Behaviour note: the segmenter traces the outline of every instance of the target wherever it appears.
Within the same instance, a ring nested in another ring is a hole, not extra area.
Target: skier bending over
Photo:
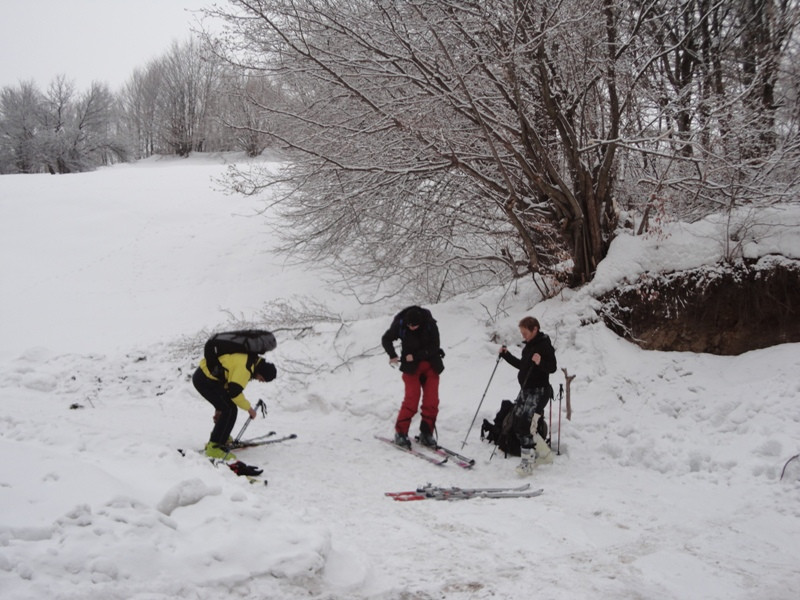
[[[208,369],[205,358],[201,360],[200,365],[193,375],[193,383],[198,392],[215,407],[215,425],[204,451],[208,457],[235,460],[236,458],[226,447],[237,418],[237,407],[247,412],[250,418],[255,419],[257,413],[245,396],[244,389],[252,379],[263,382],[273,381],[277,373],[275,366],[258,356],[241,353],[220,355],[219,361],[224,369],[224,375],[220,378],[213,376]]]
[[[395,444],[408,449],[411,445],[408,435],[411,422],[419,407],[421,396],[422,402],[420,432],[419,440],[424,446],[437,447],[434,435],[439,403],[438,391],[439,377],[444,368],[443,361],[444,353],[440,347],[439,331],[434,318],[429,310],[416,306],[409,306],[395,316],[390,327],[382,336],[382,345],[390,358],[390,364],[399,364],[405,389],[404,398],[395,423]],[[399,358],[392,343],[398,338],[401,342],[401,350]]]

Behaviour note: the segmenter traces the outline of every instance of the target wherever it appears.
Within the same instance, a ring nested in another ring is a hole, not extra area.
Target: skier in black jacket
[[[542,418],[546,406],[554,394],[549,382],[549,375],[557,370],[555,352],[549,337],[540,331],[540,325],[538,319],[528,316],[519,321],[519,330],[525,342],[520,359],[509,352],[506,346],[501,347],[499,353],[504,360],[519,370],[518,379],[521,388],[514,407],[514,430],[520,443],[522,460],[516,470],[520,476],[530,476],[536,464],[552,462],[552,454],[541,434],[542,430],[546,432]]]
[[[392,365],[399,363],[405,388],[404,399],[397,417],[395,428],[395,443],[406,448],[411,448],[408,433],[412,419],[416,413],[422,398],[420,433],[419,440],[422,444],[433,447],[437,445],[434,435],[439,402],[438,392],[439,376],[444,369],[443,361],[444,353],[440,347],[439,331],[434,318],[429,310],[416,306],[409,306],[395,316],[389,329],[383,334],[381,342],[390,359]],[[392,342],[401,339],[401,349],[399,358]]]

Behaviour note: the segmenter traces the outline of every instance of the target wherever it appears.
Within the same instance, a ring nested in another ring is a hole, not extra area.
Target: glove
[[[538,413],[534,413],[531,420],[530,431],[530,435],[535,436],[538,432],[538,423],[542,416]]]
[[[263,470],[257,467],[245,464],[241,461],[237,461],[237,462],[230,464],[229,467],[233,472],[240,476],[256,476],[261,474]]]

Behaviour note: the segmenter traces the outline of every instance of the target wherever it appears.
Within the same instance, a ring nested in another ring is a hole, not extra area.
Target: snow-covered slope
[[[3,282],[0,328],[0,453],[0,590],[4,599],[333,598],[419,599],[576,598],[687,599],[794,598],[799,585],[800,470],[795,459],[780,479],[785,462],[800,451],[800,353],[796,343],[731,357],[643,351],[616,337],[599,324],[579,325],[592,311],[591,288],[540,303],[525,285],[433,306],[447,354],[441,388],[440,441],[459,450],[494,369],[499,342],[518,343],[517,321],[527,313],[538,317],[556,345],[559,365],[572,374],[572,421],[553,412],[554,443],[561,452],[553,465],[538,468],[531,482],[545,493],[533,499],[395,502],[383,495],[429,483],[466,487],[518,485],[513,459],[505,459],[479,440],[480,423],[516,394],[515,371],[500,363],[463,451],[478,459],[474,470],[433,466],[383,445],[372,436],[391,432],[403,385],[378,346],[380,337],[403,300],[366,309],[329,291],[323,272],[286,267],[270,250],[273,242],[253,200],[224,195],[213,181],[226,168],[219,157],[196,157],[189,160],[156,159],[75,176],[7,176],[0,178],[0,276]],[[189,383],[203,332],[257,315],[278,298],[297,304],[307,297],[326,302],[340,322],[321,322],[299,337],[285,331],[271,357],[280,371],[275,383],[249,385],[248,397],[265,399],[270,414],[248,426],[248,436],[274,430],[299,434],[291,443],[240,451],[240,459],[264,467],[269,486],[252,485],[190,451],[184,458],[175,449],[202,448],[211,427],[211,409]],[[593,284],[595,292],[663,264],[694,266],[717,258],[722,251],[705,224],[677,226],[661,239],[619,238]],[[790,256],[799,247],[795,228],[772,244]],[[560,369],[552,381],[557,391],[565,376]]]

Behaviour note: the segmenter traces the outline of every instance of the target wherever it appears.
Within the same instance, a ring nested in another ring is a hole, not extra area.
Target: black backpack
[[[520,456],[520,447],[518,439],[513,429],[514,411],[514,402],[507,400],[502,400],[500,409],[497,413],[493,422],[484,419],[481,429],[481,438],[495,444],[506,456]]]
[[[495,444],[506,456],[521,456],[519,440],[514,430],[514,413],[515,403],[509,400],[503,400],[493,422],[484,419],[481,429],[481,438]],[[538,423],[537,432],[549,445],[548,428],[543,417]]]
[[[206,343],[204,349],[204,356],[208,370],[215,378],[224,379],[225,371],[219,360],[219,356],[226,354],[244,353],[248,355],[248,366],[252,365],[259,356],[274,349],[278,346],[274,336],[271,332],[264,330],[239,330],[241,331],[223,332],[213,335]]]

